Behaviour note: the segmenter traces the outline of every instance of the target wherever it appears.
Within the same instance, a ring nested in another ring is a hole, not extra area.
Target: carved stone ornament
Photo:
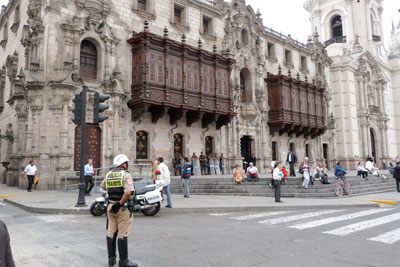
[[[94,22],[99,23],[103,20],[107,18],[110,13],[111,9],[108,0],[85,0],[87,1],[79,0],[75,0],[75,3],[79,10],[80,9],[85,9],[89,12],[89,16]]]

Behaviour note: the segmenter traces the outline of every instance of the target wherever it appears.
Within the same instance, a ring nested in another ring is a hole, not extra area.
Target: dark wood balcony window
[[[174,9],[174,21],[175,23],[179,23],[182,24],[183,22],[182,16],[183,12],[183,9],[180,7],[175,6]]]
[[[143,11],[147,11],[147,0],[138,0],[138,9]]]
[[[85,40],[81,42],[80,59],[80,76],[84,78],[95,79],[97,78],[97,50],[95,46],[92,42]]]
[[[193,123],[200,120],[203,128],[207,128],[213,122],[218,129],[227,124],[234,115],[231,99],[231,86],[230,79],[233,61],[229,58],[219,54],[206,51],[148,32],[142,32],[134,35],[128,42],[132,45],[132,72],[131,99],[128,104],[132,111],[132,120],[137,120],[146,112],[150,112],[153,124],[165,115],[169,115],[171,125],[175,125],[177,121],[186,118],[186,124],[189,128]]]
[[[148,136],[147,132],[142,131],[138,131],[136,134],[136,158],[139,159],[148,159]]]
[[[297,138],[301,135],[308,136],[314,138],[324,133],[326,129],[325,122],[325,106],[324,95],[325,89],[312,84],[279,74],[275,76],[271,75],[267,78],[269,109],[269,119],[268,123],[271,134],[278,133],[281,135],[286,133],[290,136],[296,134]],[[290,144],[290,148],[294,151],[294,144]]]

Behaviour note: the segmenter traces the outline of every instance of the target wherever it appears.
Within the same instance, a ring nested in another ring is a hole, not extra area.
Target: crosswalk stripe
[[[400,220],[400,213],[397,213],[393,214],[375,219],[364,221],[357,223],[356,223],[342,227],[328,231],[324,232],[325,233],[341,236],[349,235],[349,234],[367,229],[384,224],[398,220]]]
[[[236,217],[232,217],[231,219],[240,220],[248,220],[253,219],[266,217],[278,215],[285,214],[290,212],[292,211],[281,211],[279,212],[271,212],[255,214],[248,215]]]
[[[285,217],[277,218],[261,221],[259,221],[259,223],[264,224],[275,224],[282,223],[299,220],[309,218],[327,214],[329,214],[344,211],[342,210],[323,210],[325,211],[320,211],[316,212],[306,213],[295,215]]]
[[[372,209],[370,210],[366,210],[354,213],[342,215],[342,216],[326,218],[325,219],[317,220],[305,223],[289,226],[290,228],[294,228],[302,230],[305,229],[312,228],[332,223],[351,219],[369,215],[392,210],[394,209]]]
[[[0,206],[6,206],[4,203],[0,202]]]
[[[381,242],[388,244],[392,244],[400,240],[400,228],[397,229],[383,234],[382,234],[372,238],[367,239],[369,240]]]
[[[211,216],[216,216],[217,217],[230,215],[230,213],[215,213],[213,214],[208,214]]]

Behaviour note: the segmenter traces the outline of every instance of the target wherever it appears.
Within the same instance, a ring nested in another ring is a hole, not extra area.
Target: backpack
[[[303,164],[301,164],[298,172],[301,174],[305,173],[304,172],[303,168]]]

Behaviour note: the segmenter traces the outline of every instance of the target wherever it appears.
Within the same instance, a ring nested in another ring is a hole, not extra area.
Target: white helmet
[[[129,162],[129,160],[127,156],[123,154],[118,154],[120,155],[115,156],[113,160],[113,166],[116,167],[121,166],[123,163],[128,162]]]

